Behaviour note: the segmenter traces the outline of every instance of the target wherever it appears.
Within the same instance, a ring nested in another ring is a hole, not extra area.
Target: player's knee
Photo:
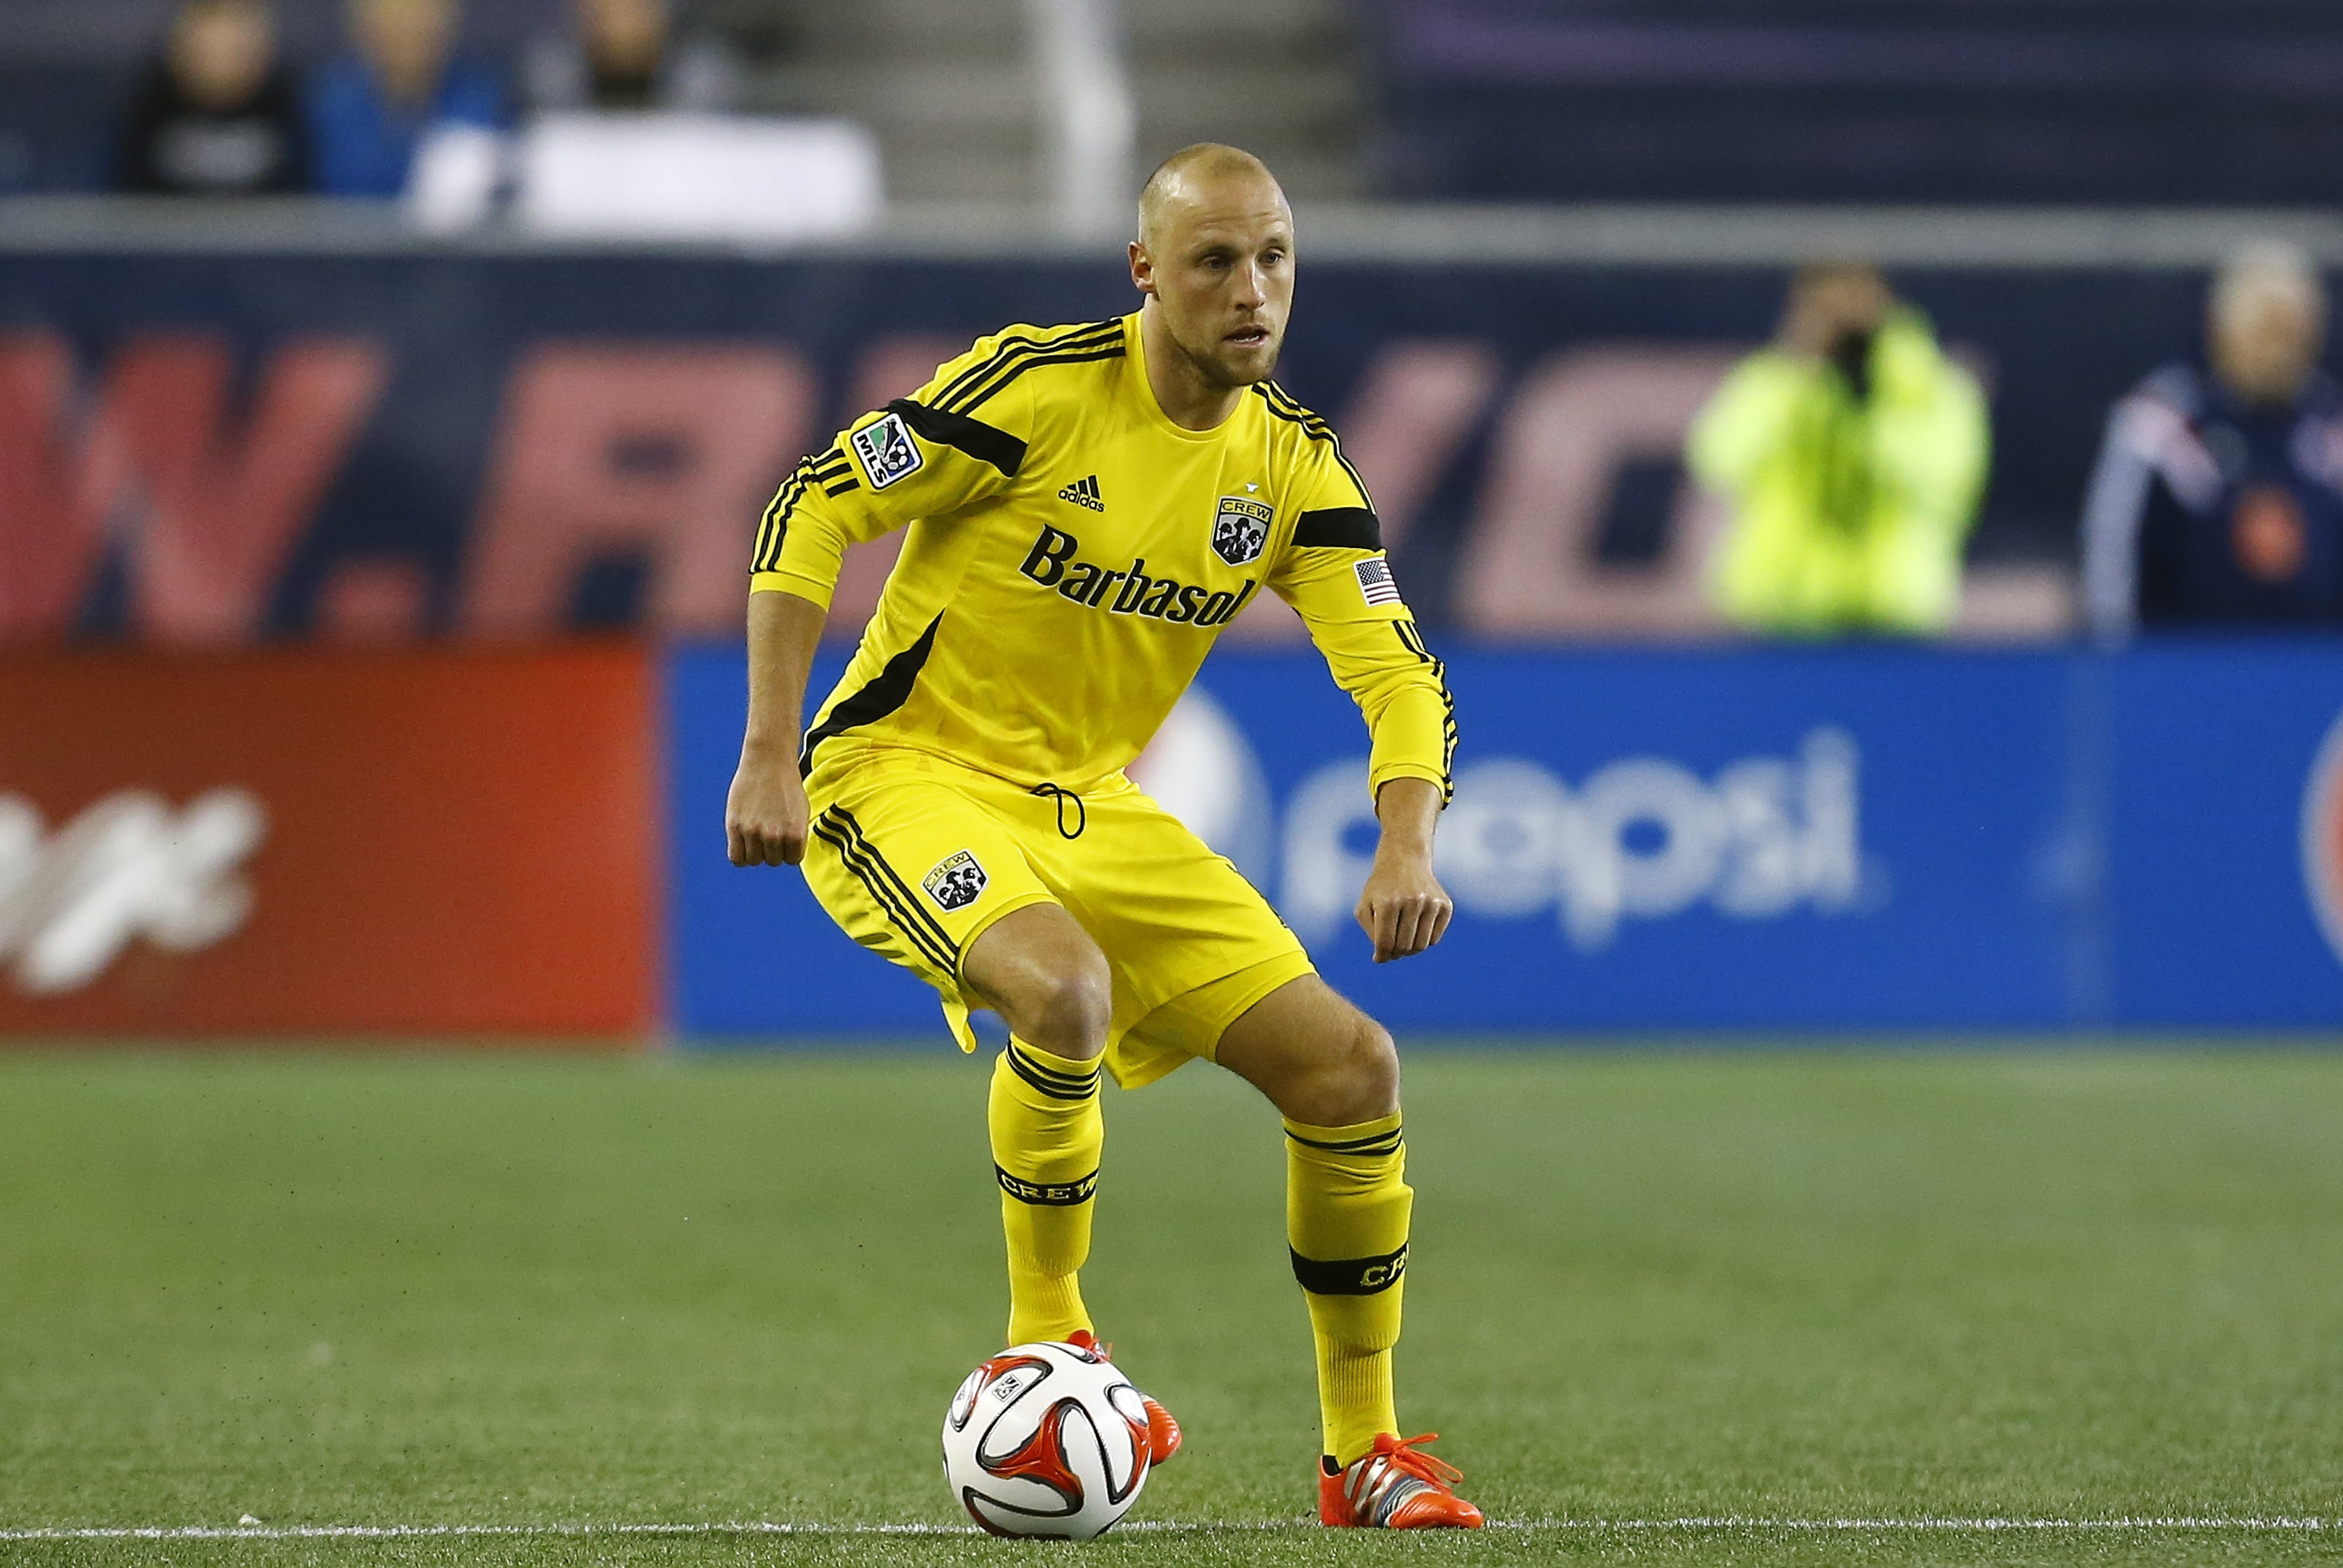
[[[1064,1057],[1086,1060],[1103,1051],[1111,1013],[1111,980],[1103,957],[1093,953],[1051,965],[1034,980],[1021,1033],[1041,1048]]]
[[[1342,1065],[1345,1098],[1353,1112],[1348,1122],[1363,1121],[1388,1115],[1399,1108],[1400,1068],[1395,1042],[1390,1033],[1370,1017],[1358,1014]]]

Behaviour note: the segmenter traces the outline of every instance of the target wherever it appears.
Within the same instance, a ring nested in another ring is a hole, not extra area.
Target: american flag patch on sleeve
[[[1398,604],[1402,599],[1386,559],[1377,557],[1358,560],[1354,568],[1364,602],[1371,607]]]

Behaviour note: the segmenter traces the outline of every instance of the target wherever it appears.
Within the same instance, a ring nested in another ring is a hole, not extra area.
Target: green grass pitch
[[[29,1053],[0,1056],[0,1558],[6,1564],[786,1563],[2268,1563],[2343,1560],[2343,1052],[1956,1050],[1415,1052],[1408,1064],[1411,1175],[1419,1191],[1400,1394],[1410,1430],[1432,1428],[1502,1527],[1472,1535],[1369,1538],[1303,1528],[1316,1433],[1306,1324],[1284,1261],[1278,1122],[1242,1087],[1205,1067],[1108,1103],[1109,1153],[1087,1292],[1125,1367],[1188,1424],[1190,1449],[1151,1480],[1129,1528],[1090,1546],[998,1543],[958,1533],[934,1454],[942,1405],[965,1369],[997,1347],[1005,1309],[981,1111],[985,1067],[945,1051],[732,1058]],[[233,1525],[248,1513],[272,1533],[228,1539],[28,1539],[32,1530]],[[534,1533],[361,1538],[286,1536],[311,1525],[509,1526]],[[613,1533],[608,1526],[761,1523],[824,1528]]]

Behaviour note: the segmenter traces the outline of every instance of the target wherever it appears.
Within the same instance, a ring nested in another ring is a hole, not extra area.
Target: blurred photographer
[[[1775,341],[1736,367],[1694,423],[1685,458],[1694,476],[1729,502],[1732,516],[1712,567],[1712,592],[1724,616],[1757,633],[1807,638],[1859,633],[1929,634],[1949,627],[1959,607],[1962,552],[1986,477],[1990,440],[1984,398],[1974,377],[1942,354],[1924,317],[1896,299],[1878,270],[1865,263],[1815,263],[1796,273]]]
[[[116,170],[118,188],[137,193],[232,196],[296,192],[307,188],[309,177],[307,140],[294,81],[278,56],[275,19],[266,0],[185,0],[175,17],[164,52],[148,70],[124,128]]]
[[[2335,626],[2343,620],[2343,395],[2318,367],[2327,328],[2327,293],[2307,256],[2293,246],[2266,241],[2242,247],[2216,273],[2207,315],[2208,373],[2185,362],[2159,368],[2113,409],[2083,518],[2085,600],[2090,626],[2102,640],[2119,641],[2139,626]]]

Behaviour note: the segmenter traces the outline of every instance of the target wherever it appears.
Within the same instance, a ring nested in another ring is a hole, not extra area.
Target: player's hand
[[[803,860],[808,837],[810,807],[792,759],[753,759],[745,753],[729,791],[726,815],[729,857],[734,865],[798,865]]]
[[[1388,841],[1379,850],[1356,910],[1357,920],[1373,943],[1375,962],[1384,963],[1423,952],[1441,940],[1453,917],[1453,904],[1433,874],[1429,854],[1393,850]]]

